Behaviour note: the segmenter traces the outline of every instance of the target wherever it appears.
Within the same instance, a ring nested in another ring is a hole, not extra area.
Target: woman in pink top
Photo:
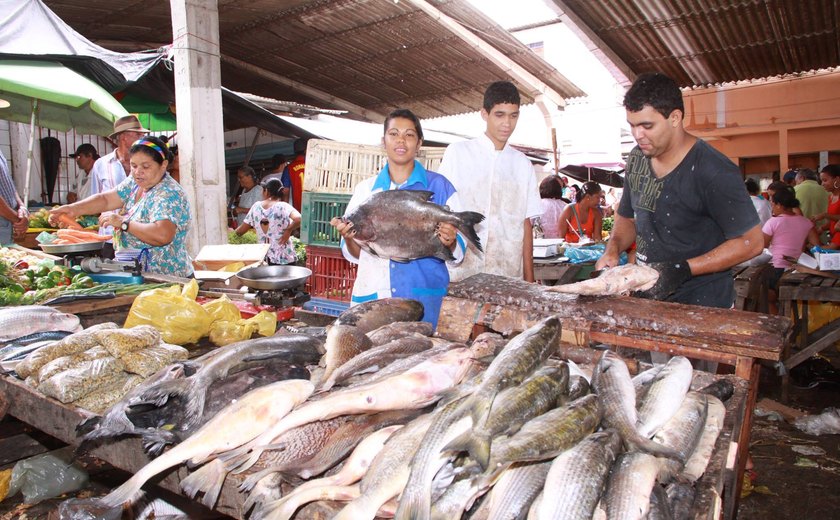
[[[772,217],[765,223],[762,229],[765,241],[765,247],[769,247],[772,257],[772,263],[775,269],[770,278],[768,295],[769,311],[774,314],[778,312],[776,287],[783,273],[792,264],[784,257],[798,258],[802,252],[807,241],[809,245],[819,246],[819,239],[813,224],[809,219],[801,215],[796,215],[795,210],[800,204],[791,188],[778,189],[771,197]]]
[[[559,233],[559,228],[560,216],[567,203],[561,199],[563,190],[562,182],[556,175],[549,175],[540,183],[539,188],[543,213],[540,219],[545,238],[564,238]]]

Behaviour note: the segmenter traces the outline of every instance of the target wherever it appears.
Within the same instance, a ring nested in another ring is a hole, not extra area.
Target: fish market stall
[[[746,458],[744,447],[749,445],[752,412],[756,398],[760,359],[778,363],[792,326],[788,318],[724,309],[714,309],[625,297],[599,298],[552,293],[540,286],[509,278],[480,274],[450,285],[448,296],[444,299],[437,334],[453,340],[464,341],[481,331],[492,330],[507,334],[524,330],[546,316],[557,315],[563,324],[562,341],[572,347],[587,346],[592,342],[683,356],[735,366],[735,375],[746,387],[746,397],[738,403],[734,414],[727,414],[732,445],[719,444],[716,456],[721,474],[706,476],[705,503],[696,503],[707,513],[696,518],[713,518],[718,507],[708,502],[713,496],[722,501],[725,518],[734,518],[737,509],[738,495]]]

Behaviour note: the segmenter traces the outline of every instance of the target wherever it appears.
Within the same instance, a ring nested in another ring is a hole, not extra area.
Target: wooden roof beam
[[[320,90],[280,75],[257,66],[227,55],[221,54],[222,61],[240,69],[250,72],[258,76],[306,95],[310,97],[355,114],[369,121],[379,123],[383,121],[386,116]]]
[[[583,20],[567,7],[564,0],[544,0],[545,4],[552,9],[561,21],[571,30],[611,73],[616,81],[622,86],[629,87],[637,75]]]
[[[464,27],[458,22],[435,7],[425,0],[406,0],[414,5],[488,59],[508,73],[528,90],[531,97],[536,99],[543,96],[549,99],[560,108],[565,107],[566,103],[562,95],[549,86],[497,49]]]

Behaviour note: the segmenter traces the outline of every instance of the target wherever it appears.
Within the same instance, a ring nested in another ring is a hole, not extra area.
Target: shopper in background
[[[817,182],[818,178],[816,172],[810,169],[805,168],[797,170],[795,181],[796,179],[795,191],[796,197],[799,201],[803,216],[810,219],[816,215],[824,214],[827,210],[829,201],[829,195],[823,187]],[[816,221],[819,229],[824,223],[823,218]]]
[[[822,236],[827,232],[828,243],[835,248],[840,247],[840,234],[836,228],[840,220],[840,164],[829,164],[824,167],[820,174],[821,183],[824,189],[829,195],[829,202],[826,212],[815,215],[811,220],[815,222],[823,221],[825,223],[818,227],[818,233]]]
[[[255,229],[259,242],[271,244],[266,257],[270,265],[282,265],[291,264],[296,261],[296,255],[294,247],[290,239],[293,232],[300,227],[301,219],[300,213],[287,203],[282,201],[283,187],[279,178],[263,179],[259,185],[263,200],[253,204],[242,222],[235,231],[240,236],[251,229]]]
[[[258,177],[254,169],[249,166],[241,166],[237,171],[237,177],[242,190],[235,208],[236,218],[238,226],[244,223],[246,216],[253,205],[263,200],[263,190],[259,183]]]
[[[305,169],[305,158],[308,141],[307,139],[299,138],[294,142],[294,149],[295,157],[287,166],[288,177],[291,189],[290,203],[294,206],[296,210],[301,211],[302,205],[302,199]]]
[[[771,204],[760,196],[760,188],[757,182],[752,179],[747,179],[745,182],[745,186],[753,204],[759,217],[760,223],[762,226],[772,217]]]
[[[77,147],[76,152],[68,156],[74,159],[77,166],[76,174],[72,180],[66,197],[68,203],[72,203],[82,199],[86,198],[90,195],[91,187],[90,181],[91,181],[90,173],[95,163],[100,157],[95,147],[89,143],[83,143]]]
[[[29,213],[16,190],[5,156],[0,152],[0,246],[11,243],[13,237],[22,237],[28,228]]]
[[[578,193],[576,203],[567,205],[560,217],[558,231],[567,243],[580,243],[585,237],[595,241],[601,241],[603,218],[600,208],[603,192],[599,184],[593,181],[586,181]]]
[[[541,199],[542,215],[540,218],[544,238],[563,238],[559,233],[560,216],[567,203],[562,199],[563,189],[563,184],[559,177],[553,175],[549,175],[539,184],[539,191]]]

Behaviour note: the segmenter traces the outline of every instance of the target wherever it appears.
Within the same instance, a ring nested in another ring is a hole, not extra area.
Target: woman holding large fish
[[[375,176],[361,182],[356,188],[344,216],[331,221],[341,235],[342,252],[348,260],[359,265],[350,304],[390,297],[405,297],[420,301],[424,306],[423,320],[436,325],[442,300],[449,283],[449,276],[445,261],[460,263],[466,251],[465,237],[481,249],[473,226],[484,219],[482,215],[472,212],[456,212],[461,206],[456,190],[446,178],[439,174],[425,169],[415,158],[422,143],[423,134],[419,120],[410,110],[400,109],[392,112],[385,120],[383,143],[388,158],[387,165]]]

